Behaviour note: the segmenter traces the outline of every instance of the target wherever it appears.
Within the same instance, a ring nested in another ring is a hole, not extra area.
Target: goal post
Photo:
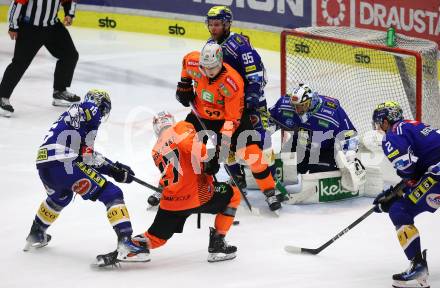
[[[322,95],[330,96],[339,100],[357,129],[362,135],[371,129],[371,115],[377,104],[385,101],[394,100],[401,104],[405,118],[419,120],[435,126],[440,126],[440,100],[437,73],[437,59],[438,48],[436,43],[428,40],[413,38],[397,34],[395,47],[386,46],[386,32],[349,27],[310,27],[283,31],[281,35],[281,94],[284,95],[300,83],[307,83],[315,91]]]

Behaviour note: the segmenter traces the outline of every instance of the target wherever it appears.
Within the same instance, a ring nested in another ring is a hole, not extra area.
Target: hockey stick
[[[303,248],[295,246],[288,245],[284,247],[285,251],[291,253],[299,254],[303,253],[315,255],[319,254],[319,253],[341,237],[348,232],[354,227],[364,220],[374,212],[374,207],[370,209],[360,217],[357,219],[347,227],[340,232],[331,239],[319,247],[317,248]]]
[[[331,239],[319,247],[317,248],[303,248],[295,246],[288,245],[284,247],[285,251],[292,253],[299,254],[303,253],[315,255],[319,254],[323,250],[329,246],[357,225],[364,220],[374,212],[375,207],[372,207],[360,217],[336,235]],[[392,192],[387,198],[389,199],[395,196],[400,194],[405,185],[402,180],[394,187]]]
[[[150,184],[141,180],[136,177],[132,175],[133,181],[150,189],[156,192],[157,192],[161,193],[162,191],[163,190]]]
[[[252,213],[258,215],[260,214],[258,209],[251,206],[251,205],[247,197],[243,191],[238,184],[238,182],[235,176],[231,172],[228,166],[224,164],[224,167],[226,171],[229,175],[233,181],[235,185],[240,192],[247,206]],[[191,101],[190,103],[192,110],[193,113],[196,117],[203,130],[204,130],[207,137],[212,141],[207,132],[208,130],[206,126],[201,119],[196,110],[193,102]],[[217,182],[216,176],[214,174],[213,176],[215,181]],[[211,143],[215,146],[216,146],[216,143]]]

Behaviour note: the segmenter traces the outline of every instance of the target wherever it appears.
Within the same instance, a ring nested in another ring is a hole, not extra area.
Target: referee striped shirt
[[[75,14],[76,2],[69,0],[13,0],[10,6],[8,16],[9,14],[9,31],[17,31],[21,23],[26,23],[34,26],[43,27],[52,26],[60,21],[57,16],[60,4],[64,7],[65,16],[69,16],[74,17]]]

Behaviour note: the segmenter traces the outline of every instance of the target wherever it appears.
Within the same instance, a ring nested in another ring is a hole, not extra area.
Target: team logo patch
[[[428,196],[427,194],[426,200],[427,204],[431,207],[435,209],[436,209],[440,208],[440,194],[429,194]]]
[[[330,108],[335,109],[337,109],[338,105],[333,102],[325,102],[325,105]]]
[[[232,78],[228,77],[226,77],[226,82],[231,86],[234,91],[238,91],[238,87],[236,83]]]
[[[255,65],[251,65],[253,66],[249,66],[245,67],[245,72],[249,73],[250,72],[255,71],[257,69]]]
[[[397,150],[395,150],[387,156],[389,159],[390,159],[398,155],[399,155],[399,150],[395,149]]]
[[[258,123],[260,119],[257,115],[250,115],[250,120],[253,126],[255,127]]]
[[[82,196],[90,191],[91,187],[92,187],[90,179],[84,178],[83,179],[77,180],[72,186],[71,190],[76,193]]]
[[[187,62],[187,65],[190,66],[198,67],[199,66],[199,62],[190,60],[190,61]]]
[[[203,89],[201,95],[202,93],[202,99],[208,102],[213,103],[214,103],[214,95],[210,92],[206,90]]]
[[[48,158],[48,149],[46,148],[42,148],[44,149],[39,149],[37,156],[37,160],[35,161],[40,161],[47,160]]]
[[[319,125],[323,127],[327,128],[329,127],[329,123],[330,122],[326,121],[319,119],[318,124]]]
[[[428,177],[415,188],[408,197],[413,203],[417,203],[433,186],[438,182],[431,177]]]

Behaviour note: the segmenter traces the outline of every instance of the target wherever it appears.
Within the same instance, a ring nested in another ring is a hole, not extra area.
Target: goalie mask
[[[108,117],[111,110],[111,102],[109,94],[105,91],[96,89],[91,89],[93,90],[88,91],[86,95],[84,97],[84,102],[88,102],[93,103],[97,106],[99,111],[100,111],[101,116],[101,120],[102,122],[106,121]]]
[[[378,105],[374,111],[373,114],[372,120],[373,130],[378,130],[381,126],[384,120],[386,119],[389,123],[391,125],[402,120],[403,120],[403,111],[399,104],[400,103],[398,103],[394,101],[388,101]]]
[[[160,134],[165,128],[170,127],[175,124],[175,120],[173,115],[166,111],[162,111],[153,117],[153,129],[157,138]]]
[[[318,94],[317,92],[313,92],[307,84],[299,84],[299,86],[294,89],[288,96],[290,97],[290,102],[294,109],[297,114],[301,116],[313,109],[318,104],[319,100]]]
[[[223,54],[221,46],[217,44],[213,43],[207,43],[203,48],[200,54],[199,62],[199,66],[201,73],[210,78],[216,77],[220,72],[223,66]]]

